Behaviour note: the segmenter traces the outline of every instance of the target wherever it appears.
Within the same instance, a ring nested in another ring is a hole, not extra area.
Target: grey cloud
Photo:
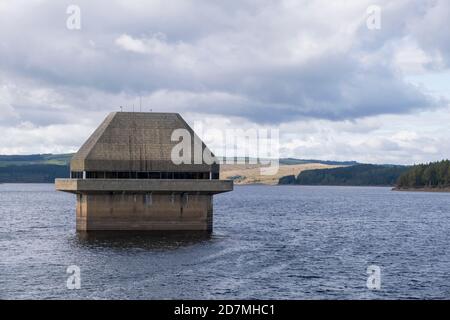
[[[442,60],[443,65],[438,65],[438,63],[433,63],[433,61],[428,65],[431,69],[440,68],[448,68],[450,65],[450,38],[448,32],[448,22],[450,15],[450,1],[431,1],[427,10],[423,12],[423,16],[418,17],[409,24],[408,28],[408,32],[412,34],[417,40],[422,49],[432,55],[438,55]]]
[[[260,123],[279,123],[304,118],[313,118],[337,120],[350,119],[389,113],[405,113],[444,105],[448,102],[431,97],[418,88],[406,83],[389,62],[392,58],[390,51],[382,49],[411,32],[425,46],[446,54],[449,41],[435,31],[446,23],[436,12],[435,1],[423,2],[400,1],[393,5],[386,1],[382,29],[379,33],[366,30],[363,18],[366,6],[359,1],[354,3],[359,11],[333,16],[327,1],[312,3],[306,0],[294,8],[287,8],[279,1],[256,2],[210,1],[206,2],[188,1],[175,5],[166,2],[100,1],[79,1],[82,12],[82,31],[65,30],[65,9],[70,2],[64,1],[58,3],[47,1],[31,4],[19,1],[22,11],[16,3],[6,12],[11,18],[1,32],[0,70],[9,77],[28,80],[57,92],[68,107],[58,112],[58,101],[35,108],[16,100],[10,104],[22,119],[41,124],[68,122],[71,116],[82,110],[91,112],[116,108],[141,95],[155,108],[177,111],[183,110],[200,113],[242,117]],[[141,43],[149,49],[137,53],[117,44],[117,39],[124,35]],[[426,31],[411,28],[411,23],[419,25],[422,18],[426,21],[434,17],[440,18]],[[362,21],[354,33],[346,33],[340,29],[344,23],[354,23],[358,18]],[[157,33],[165,34],[165,38],[153,40]],[[370,63],[364,59],[369,55],[376,56]],[[439,1],[440,8],[449,8],[443,1]],[[298,50],[292,53],[291,48],[297,46]],[[318,53],[309,54],[308,48]]]

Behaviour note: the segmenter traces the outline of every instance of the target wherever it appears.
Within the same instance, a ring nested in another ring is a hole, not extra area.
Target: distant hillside
[[[318,163],[304,163],[300,164],[285,165],[281,164],[280,165],[277,173],[273,175],[262,175],[261,172],[262,165],[254,164],[222,164],[220,168],[220,178],[234,180],[234,184],[256,184],[275,185],[279,183],[279,179],[284,176],[291,175],[297,176],[296,175],[305,170],[332,168],[339,167],[336,165],[329,165]]]
[[[335,166],[351,166],[359,164],[358,162],[354,161],[338,161],[324,160],[306,159],[286,158],[282,158],[279,160],[281,164],[285,165],[306,164],[314,164],[312,163],[321,164]]]
[[[25,182],[36,183],[52,183],[55,178],[64,178],[69,176],[69,164],[73,154],[37,154],[33,155],[0,155],[0,183],[21,183]],[[357,163],[352,161],[346,162],[296,159],[292,158],[284,158],[279,160],[280,164],[280,169],[278,174],[274,176],[261,176],[259,169],[262,165],[252,165],[248,164],[240,165],[221,165],[221,177],[228,179],[233,179],[238,184],[250,184],[254,183],[269,184],[277,184],[279,178],[285,175],[294,175],[294,177],[304,170],[328,168],[332,168],[347,165],[352,165]],[[240,161],[245,158],[239,158]]]
[[[73,154],[35,154],[33,155],[0,155],[0,183],[53,183],[55,178],[65,178],[69,176],[69,164]],[[310,160],[290,158],[283,158],[279,160],[280,165],[280,169],[277,175],[271,176],[261,176],[260,171],[261,164],[253,165],[249,164],[237,165],[221,165],[221,178],[228,179],[233,179],[238,184],[277,184],[280,178],[287,175],[291,175],[295,178],[299,173],[305,170],[331,168],[354,165],[358,162],[350,161],[344,162],[324,160]],[[245,158],[238,158],[242,160]]]
[[[52,154],[43,154],[39,155],[0,155],[0,183],[53,183],[56,178],[68,178],[70,173],[69,164],[72,154],[50,155]]]
[[[394,186],[401,174],[409,169],[405,166],[383,165],[359,164],[358,165],[329,169],[310,170],[301,172],[297,177],[294,184],[303,185],[329,185],[352,186]],[[285,177],[279,183],[293,184],[292,177]]]
[[[69,177],[70,171],[69,166],[65,165],[41,164],[31,164],[33,165],[8,166],[4,167],[0,167],[0,183],[53,183],[56,178],[65,178]]]
[[[33,155],[0,155],[0,167],[14,166],[31,165],[40,164],[45,165],[43,164],[56,165],[67,165],[70,161],[73,155],[74,154],[61,154],[57,155],[49,154],[37,154]]]
[[[443,161],[426,164],[422,164],[413,166],[411,168],[401,175],[398,181],[397,186],[398,189],[450,189],[450,160],[443,160]]]
[[[320,164],[334,166],[348,166],[360,164],[355,161],[338,161],[326,160],[308,159],[286,158],[279,158],[279,165],[290,165],[313,164]],[[257,158],[243,157],[235,157],[221,158],[219,157],[220,162],[225,164],[228,161],[241,165],[244,164],[251,164],[258,163]],[[269,160],[268,158],[263,160]]]

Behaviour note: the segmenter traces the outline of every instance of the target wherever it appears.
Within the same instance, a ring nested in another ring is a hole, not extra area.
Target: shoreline
[[[449,193],[450,191],[450,187],[440,188],[439,187],[433,188],[426,187],[424,188],[399,188],[395,187],[391,190],[393,191],[397,191],[416,192],[434,192]]]

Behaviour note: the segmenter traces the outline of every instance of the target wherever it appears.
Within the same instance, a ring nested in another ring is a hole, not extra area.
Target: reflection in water
[[[112,248],[120,249],[124,248],[162,250],[175,249],[200,243],[211,239],[211,235],[209,232],[195,231],[176,231],[178,232],[170,231],[171,232],[163,231],[142,232],[130,231],[91,231],[87,232],[79,231],[77,234],[77,241],[80,246]]]

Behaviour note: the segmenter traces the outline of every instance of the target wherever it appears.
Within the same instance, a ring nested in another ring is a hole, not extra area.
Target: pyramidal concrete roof
[[[191,140],[191,164],[175,165],[171,159],[172,148],[180,142],[170,140],[174,129],[185,129],[190,132],[191,136],[198,138],[190,127],[178,113],[159,113],[115,112],[110,114],[88,139],[71,160],[71,171],[172,171],[219,172],[219,164],[210,165],[205,163],[199,164],[194,164],[194,142]],[[203,150],[208,149],[205,144],[201,142]]]

